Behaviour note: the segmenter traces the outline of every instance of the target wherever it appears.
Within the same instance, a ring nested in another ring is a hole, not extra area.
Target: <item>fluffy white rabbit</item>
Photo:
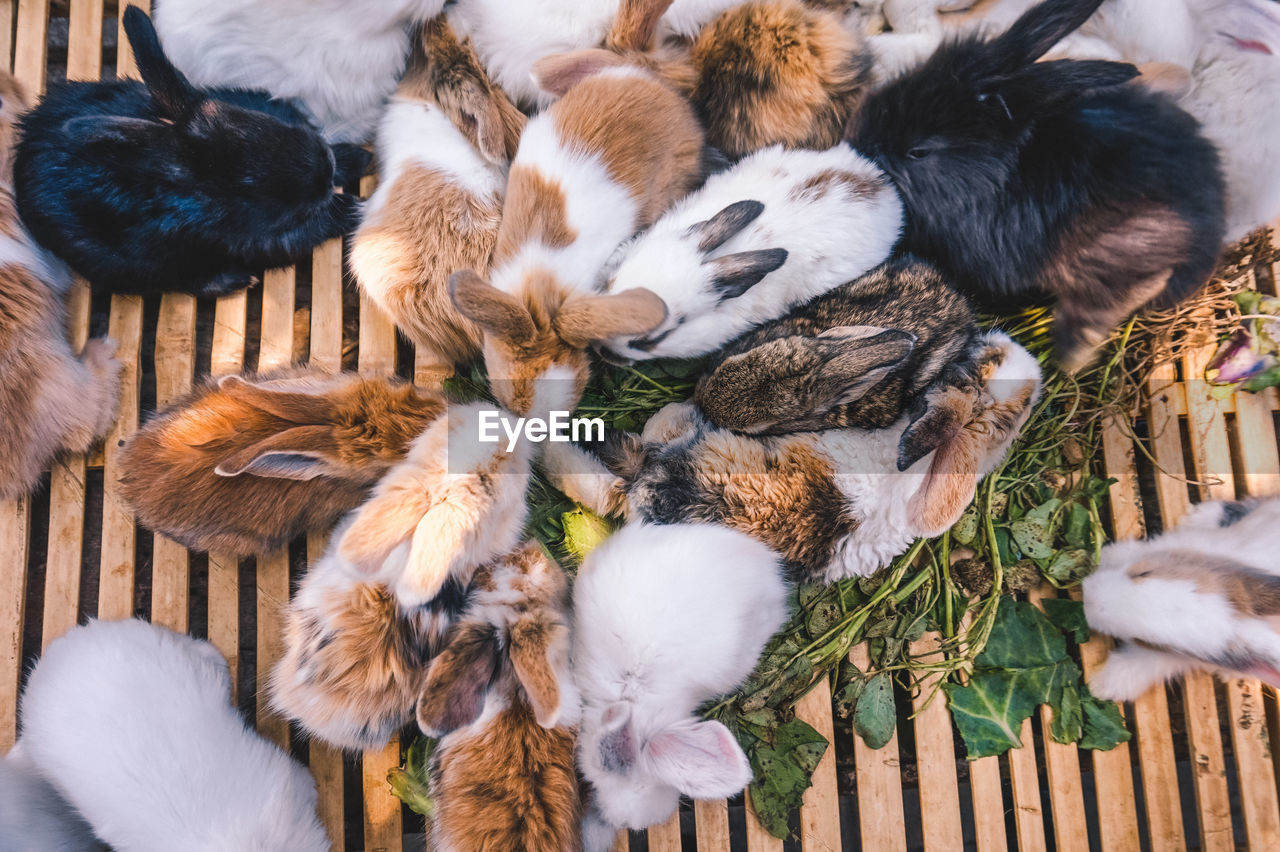
[[[330,142],[362,143],[372,136],[385,100],[393,93],[409,53],[411,24],[432,18],[444,8],[443,0],[222,0],[164,0],[156,5],[155,24],[168,57],[198,87],[222,86],[264,89],[279,98],[294,99],[309,112]]]
[[[329,850],[329,843],[316,815],[317,794],[310,774],[279,749],[247,728],[231,704],[227,664],[211,644],[141,621],[90,621],[51,643],[31,673],[20,703],[21,751],[81,813],[99,838],[120,852],[276,852],[280,850]]]
[[[91,829],[79,814],[31,764],[22,753],[23,749],[16,747],[0,761],[0,850],[37,850],[41,852],[96,852],[100,847]]]
[[[766,642],[786,619],[786,589],[779,558],[768,547],[741,533],[714,525],[636,525],[626,526],[590,553],[574,586],[574,673],[584,706],[579,731],[579,766],[594,788],[593,812],[611,826],[639,829],[666,819],[676,808],[681,792],[696,798],[722,798],[740,791],[753,776],[746,758],[730,731],[718,722],[699,720],[693,713],[706,700],[732,691],[751,673]]]
[[[1092,628],[1120,640],[1103,667],[1089,682],[1092,691],[1102,699],[1132,700],[1154,685],[1196,669],[1209,669],[1229,677],[1247,676],[1280,686],[1280,566],[1275,559],[1280,542],[1280,498],[1258,501],[1205,503],[1196,508],[1176,529],[1149,540],[1116,542],[1103,549],[1098,569],[1083,584],[1085,614]]]
[[[753,153],[732,167],[709,178],[701,188],[675,205],[649,229],[620,249],[605,289],[612,294],[643,287],[656,293],[668,307],[664,322],[645,335],[613,338],[600,346],[606,357],[617,360],[696,356],[710,352],[754,326],[779,317],[791,308],[858,277],[885,260],[898,240],[904,223],[901,197],[883,172],[845,143],[824,151],[788,150],[778,145]]]

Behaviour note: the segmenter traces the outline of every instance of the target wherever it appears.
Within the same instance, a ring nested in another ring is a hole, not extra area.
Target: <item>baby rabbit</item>
[[[141,524],[192,548],[239,554],[271,553],[303,533],[327,531],[345,513],[360,505],[381,476],[408,453],[410,443],[445,409],[444,399],[396,380],[363,378],[351,373],[333,375],[316,369],[301,368],[255,376],[228,376],[203,381],[192,393],[157,414],[127,442],[120,454],[122,494]]]
[[[922,65],[869,96],[849,139],[889,174],[902,194],[908,220],[901,248],[934,263],[964,291],[1006,301],[1036,287],[1058,297],[1054,337],[1059,359],[1069,368],[1081,367],[1116,322],[1148,303],[1169,305],[1195,292],[1211,274],[1224,234],[1224,191],[1217,154],[1190,117],[1167,98],[1142,86],[1123,85],[1138,73],[1132,66],[1106,62],[1034,61],[1090,16],[1102,0],[1045,0],[1020,17],[1006,33],[988,42],[972,36],[945,43]]]
[[[971,308],[934,267],[908,256],[892,261],[797,308],[783,318],[761,325],[728,344],[713,356],[695,390],[693,401],[712,424],[738,432],[759,435],[848,427],[888,429],[946,368],[966,357],[978,334]]]
[[[277,748],[248,729],[230,703],[230,682],[225,661],[212,645],[138,620],[88,622],[51,643],[32,671],[20,703],[22,752],[85,818],[99,838],[115,849],[142,852],[253,850],[327,850],[330,845],[316,816],[316,790],[310,774]]]
[[[1097,571],[1083,582],[1085,614],[1091,627],[1120,641],[1088,686],[1099,697],[1120,701],[1135,699],[1154,685],[1196,669],[1210,669],[1226,677],[1253,677],[1280,686],[1280,631],[1276,630],[1280,607],[1280,576],[1275,557],[1280,527],[1280,499],[1202,503],[1175,529],[1151,540],[1117,542],[1104,547]]]
[[[431,657],[440,650],[443,637],[468,600],[465,583],[450,577],[433,599],[419,606],[404,607],[395,598],[389,585],[403,574],[410,550],[407,546],[396,547],[373,577],[341,556],[346,536],[361,533],[353,514],[336,530],[326,554],[310,568],[288,606],[284,640],[285,652],[271,676],[271,705],[285,717],[295,720],[312,736],[342,748],[357,750],[380,748],[411,719]],[[366,525],[376,521],[365,514],[359,522]]]
[[[527,124],[511,169],[489,284],[473,270],[457,271],[450,281],[456,308],[485,331],[484,357],[496,398],[516,415],[548,417],[547,409],[533,410],[536,379],[554,379],[542,384],[552,409],[571,410],[582,393],[589,369],[584,349],[594,341],[645,333],[662,322],[666,310],[657,295],[640,287],[621,294],[597,295],[594,290],[603,267],[618,245],[654,221],[701,178],[702,132],[686,101],[644,69],[600,67],[593,52],[582,57],[559,58],[553,71],[562,82],[574,80],[566,95]]]
[[[578,754],[581,771],[594,788],[593,812],[612,826],[639,829],[661,822],[675,812],[680,794],[713,800],[737,794],[751,781],[751,766],[731,732],[717,721],[698,720],[694,712],[706,701],[734,690],[752,671],[766,642],[786,620],[786,587],[777,555],[750,537],[722,526],[683,524],[660,526],[637,524],[623,527],[588,556],[574,587],[574,674],[583,702]]]
[[[606,446],[607,468],[572,444],[547,444],[544,461],[548,474],[562,491],[600,513],[622,513],[632,519],[664,524],[699,522],[729,526],[763,541],[783,556],[797,580],[834,582],[847,577],[869,576],[906,550],[916,538],[938,536],[952,526],[972,499],[978,481],[1000,464],[1038,397],[1042,380],[1037,360],[1002,333],[993,331],[980,339],[967,360],[971,368],[947,375],[924,393],[920,407],[883,430],[838,429],[773,437],[742,436],[715,427],[690,403],[669,404],[649,420],[641,437],[625,436],[620,447]]]
[[[25,94],[14,76],[0,71],[0,243],[4,248],[0,265],[0,403],[6,413],[0,432],[0,499],[7,500],[28,494],[38,485],[41,474],[59,452],[84,452],[110,429],[116,411],[121,364],[113,358],[116,343],[108,339],[89,340],[78,359],[67,342],[67,294],[72,282],[65,266],[39,248],[24,229],[14,204],[13,160],[19,117],[28,108]]]
[[[560,568],[548,558],[538,543],[530,541],[476,572],[470,604],[442,652],[433,662],[418,707],[419,726],[431,735],[442,737],[430,760],[431,791],[436,807],[432,820],[432,848],[443,852],[551,850],[581,849],[581,810],[574,761],[574,729],[580,707],[569,666],[570,637],[566,580]]]
[[[332,150],[297,109],[260,91],[225,89],[198,91],[166,58],[147,14],[130,6],[123,20],[143,81],[75,82],[52,88],[24,119],[16,163],[18,209],[36,239],[96,286],[111,292],[153,293],[175,291],[216,297],[250,285],[257,270],[288,265],[308,255],[314,247],[355,227],[359,207],[354,196],[333,193],[334,182],[345,183],[360,173],[368,156],[352,146]]]
[[[363,221],[353,240],[349,264],[362,289],[396,324],[432,362],[426,367],[444,378],[453,373],[454,366],[479,358],[482,332],[455,310],[448,296],[448,278],[457,268],[487,270],[498,231],[508,163],[515,152],[525,118],[488,79],[470,47],[459,43],[442,15],[424,26],[409,69],[384,115],[378,137],[379,186],[365,206]]]
[[[0,850],[36,850],[40,852],[97,852],[101,846],[94,838],[92,830],[79,814],[21,753],[23,749],[16,747],[0,760]]]
[[[826,151],[787,150],[778,145],[762,150],[708,179],[701,189],[679,202],[658,221],[621,250],[605,287],[608,293],[622,293],[642,287],[657,293],[667,307],[666,319],[642,337],[616,337],[600,344],[603,355],[616,362],[663,357],[688,357],[708,353],[751,328],[866,272],[887,258],[902,231],[902,205],[896,191],[881,171],[843,143]]]
[[[264,89],[277,98],[296,101],[315,121],[329,141],[362,144],[372,135],[386,100],[395,88],[410,50],[410,24],[431,19],[442,10],[445,0],[275,0],[268,4],[244,0],[210,3],[199,0],[162,0],[156,11],[156,25],[173,61],[197,86]]]

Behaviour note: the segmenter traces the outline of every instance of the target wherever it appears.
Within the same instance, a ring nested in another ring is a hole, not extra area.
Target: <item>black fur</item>
[[[367,155],[347,145],[333,152],[299,110],[262,92],[246,90],[197,90],[165,58],[149,18],[137,7],[129,7],[123,20],[145,82],[69,83],[53,88],[24,120],[14,169],[19,211],[35,238],[98,288],[113,292],[149,293],[179,291],[216,297],[251,284],[254,271],[296,263],[322,242],[346,233],[358,223],[358,202],[351,196],[333,194],[334,182],[352,180],[368,163]]]
[[[1117,62],[1033,61],[1092,14],[1102,0],[1048,0],[1030,10],[1002,36],[987,43],[975,36],[944,44],[928,61],[872,94],[851,128],[850,141],[888,172],[903,196],[908,222],[899,249],[935,262],[966,291],[1006,308],[1010,298],[1038,288],[1059,297],[1056,336],[1060,356],[1075,354],[1144,301],[1145,283],[1172,269],[1172,275],[1154,300],[1167,306],[1195,292],[1211,275],[1224,234],[1224,188],[1216,149],[1200,134],[1198,123],[1165,96],[1128,83],[1137,69]]]
[[[1256,506],[1256,502],[1236,501],[1223,502],[1222,513],[1218,526],[1225,527],[1233,525],[1248,516]]]

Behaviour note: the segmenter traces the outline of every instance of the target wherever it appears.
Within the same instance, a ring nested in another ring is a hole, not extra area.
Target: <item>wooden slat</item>
[[[896,732],[889,742],[879,750],[870,749],[856,733],[853,737],[857,797],[862,848],[890,852],[906,850],[905,822],[899,767],[898,744]],[[849,659],[860,671],[867,671],[870,662],[869,653],[864,642],[852,648]]]
[[[102,68],[102,45],[101,41],[104,13],[103,0],[69,0],[69,15],[68,52],[66,67],[67,79],[92,81],[100,79]]]
[[[120,493],[118,455],[121,444],[137,430],[140,373],[139,364],[143,315],[143,302],[141,296],[112,296],[109,323],[110,334],[119,344],[117,357],[122,363],[119,409],[115,424],[104,443],[104,489],[98,610],[99,617],[107,620],[130,618],[133,613],[136,526],[132,515]]]
[[[118,27],[119,36],[117,40],[117,77],[137,77],[137,68],[122,25]],[[119,0],[118,7],[118,22],[122,22],[124,13],[129,5],[134,5],[149,13],[151,9],[151,0]]]
[[[978,852],[1005,852],[1008,848],[1005,820],[1006,807],[1004,803],[999,758],[993,756],[970,761],[968,765],[975,831],[975,841]]]
[[[1147,820],[1147,834],[1153,852],[1180,852],[1186,848],[1178,786],[1177,770],[1165,689],[1158,686],[1137,699],[1132,706],[1132,723],[1137,732],[1137,747]],[[1136,810],[1127,743],[1109,752],[1093,751],[1101,838],[1105,848],[1137,848]],[[1110,490],[1109,503],[1113,530],[1118,539],[1140,538],[1145,532],[1132,439],[1123,432],[1120,424],[1110,419],[1103,424],[1103,459],[1106,473],[1117,480]],[[1105,659],[1106,640],[1097,636],[1080,649],[1086,678],[1091,676]]]
[[[757,816],[749,792],[744,798],[746,809],[746,840],[748,852],[781,852],[784,848],[783,840],[772,835],[762,826]],[[652,851],[652,833],[650,839],[650,847]],[[834,740],[829,741],[833,743],[834,748]]]
[[[239,608],[239,567],[237,557],[228,554],[210,553],[208,559],[208,638],[226,658],[230,669],[233,697],[238,691]],[[247,315],[247,293],[242,291],[219,299],[216,303],[211,355],[211,375],[220,375],[240,372],[243,368]]]
[[[695,827],[698,852],[730,852],[730,839],[727,804],[724,800],[694,800]]]
[[[828,681],[823,677],[795,706],[796,717],[809,724],[830,743],[813,775],[811,785],[804,793],[800,815],[802,848],[806,852],[839,852],[842,848],[840,825],[839,796],[836,768],[835,741],[832,698]]]
[[[619,832],[615,837],[610,847],[610,852],[629,852],[630,846],[629,833],[625,830]]]
[[[679,809],[670,819],[659,825],[651,827],[647,830],[649,852],[681,852],[681,834]],[[621,835],[625,836],[626,832],[622,832]]]
[[[15,75],[33,98],[44,92],[46,59],[49,0],[19,0],[17,14],[17,40],[15,46],[13,67]]]
[[[27,583],[27,564],[29,553],[30,517],[30,500],[26,497],[0,502],[0,552],[9,560],[8,567],[0,572],[0,658],[0,752],[7,752],[17,737],[17,707],[22,667],[22,645]]]
[[[942,674],[929,674],[920,680],[913,702],[915,716],[913,724],[921,806],[922,838],[926,852],[948,852],[962,846],[963,838],[952,721],[943,693],[934,691]],[[931,631],[911,644],[910,653],[914,658],[926,659],[940,655],[940,634]]]
[[[1042,852],[1047,849],[1033,733],[1031,721],[1027,718],[1022,725],[1019,736],[1024,746],[1008,750],[1010,784],[1012,793],[1017,841],[1020,852]]]
[[[13,65],[13,50],[14,44],[13,39],[14,17],[16,10],[15,0],[0,0],[0,63],[8,70],[12,71]]]

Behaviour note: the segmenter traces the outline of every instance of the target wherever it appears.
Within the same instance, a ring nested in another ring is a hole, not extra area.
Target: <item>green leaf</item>
[[[965,743],[968,760],[1005,753],[1009,748],[1022,746],[1019,731],[1022,721],[1029,717],[1036,705],[1019,683],[1019,674],[1012,672],[987,672],[973,675],[968,685],[943,684],[954,721]]]
[[[389,770],[387,780],[393,794],[416,812],[430,818],[434,811],[434,804],[430,790],[428,767],[431,753],[437,741],[420,735],[410,746],[406,753],[406,761],[403,767]]]
[[[775,837],[784,838],[788,836],[788,817],[793,810],[800,807],[804,791],[810,786],[812,774],[829,745],[826,739],[808,724],[797,718],[776,728],[774,744],[760,743],[748,751],[755,778],[748,789],[751,801],[761,825]]]
[[[976,509],[971,506],[960,517],[951,530],[952,536],[957,543],[964,545],[971,545],[977,537],[978,531],[978,515]]]
[[[1029,515],[1010,524],[1010,533],[1023,554],[1035,559],[1047,559],[1053,554],[1054,534],[1051,523],[1047,518],[1033,517]]]
[[[1078,645],[1088,641],[1090,634],[1090,629],[1085,617],[1083,606],[1081,602],[1068,599],[1056,598],[1043,598],[1041,604],[1046,616],[1055,627],[1071,636]]]
[[[1113,702],[1098,699],[1088,692],[1086,686],[1082,704],[1084,716],[1083,735],[1078,743],[1082,749],[1109,750],[1121,743],[1128,742],[1132,735],[1125,726],[1119,707]]]
[[[1086,496],[1093,502],[1098,502],[1107,496],[1112,485],[1119,481],[1113,478],[1107,478],[1089,477],[1084,484],[1083,490]]]
[[[1004,528],[996,528],[994,534],[997,550],[1002,564],[1007,565],[1012,564],[1018,560],[1018,556],[1014,554],[1012,547],[1012,540],[1008,530]]]
[[[1058,701],[1052,705],[1053,713],[1050,729],[1050,734],[1057,743],[1073,743],[1080,739],[1082,733],[1083,721],[1081,701],[1078,688],[1073,685],[1067,685],[1061,691],[1061,695]]]
[[[1065,522],[1062,533],[1064,539],[1072,548],[1087,549],[1090,545],[1090,516],[1087,508],[1079,503],[1072,503],[1067,510]]]
[[[1092,571],[1093,563],[1089,551],[1082,549],[1074,548],[1060,551],[1054,554],[1045,570],[1046,576],[1060,585],[1066,585],[1079,580]]]
[[[896,725],[896,709],[893,697],[892,681],[889,674],[882,672],[869,678],[854,707],[852,722],[854,730],[871,749],[879,749],[885,746],[892,738]]]
[[[1006,596],[1000,600],[986,649],[974,659],[977,668],[1025,669],[1053,665],[1069,658],[1064,639],[1042,612],[1032,605]]]
[[[580,562],[614,531],[614,524],[602,517],[578,505],[575,509],[562,513],[561,522],[564,533],[564,546],[567,552]]]

